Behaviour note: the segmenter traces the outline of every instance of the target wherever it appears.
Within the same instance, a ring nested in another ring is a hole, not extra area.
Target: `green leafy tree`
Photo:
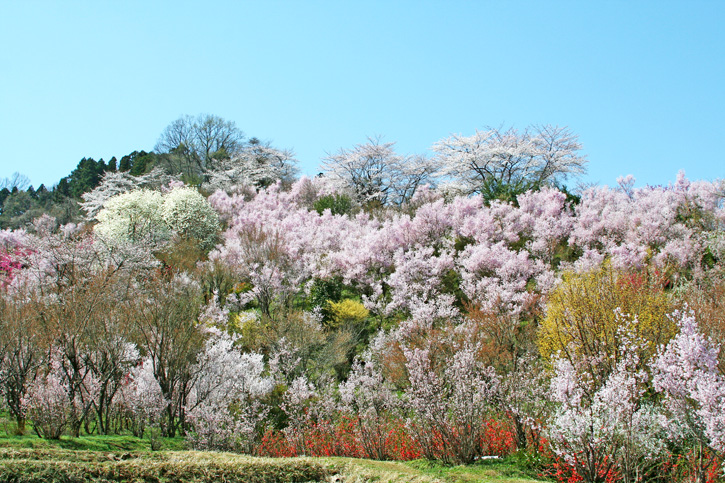
[[[68,194],[74,198],[80,198],[81,194],[90,191],[98,185],[106,167],[104,160],[96,161],[92,158],[83,158],[76,167],[66,179],[68,183]]]

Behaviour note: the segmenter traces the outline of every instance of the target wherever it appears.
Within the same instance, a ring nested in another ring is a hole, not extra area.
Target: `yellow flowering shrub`
[[[348,325],[357,325],[364,321],[369,316],[369,312],[361,302],[350,299],[345,299],[339,302],[328,302],[328,306],[330,311],[332,320],[330,325],[333,327],[338,327]]]
[[[676,326],[667,316],[674,308],[671,299],[665,291],[662,278],[654,271],[624,272],[613,269],[607,262],[597,269],[584,273],[566,273],[562,282],[549,297],[546,314],[539,328],[538,343],[541,354],[547,360],[558,354],[572,361],[581,357],[602,357],[606,368],[618,360],[622,325],[630,324],[638,338],[646,342],[645,353],[640,355],[643,362],[655,351],[658,345],[665,343],[675,334]]]

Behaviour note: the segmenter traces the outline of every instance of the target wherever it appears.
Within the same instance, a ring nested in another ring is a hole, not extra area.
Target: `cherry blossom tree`
[[[567,359],[556,359],[555,364],[555,374],[551,384],[551,397],[559,405],[551,418],[546,433],[555,452],[576,469],[577,473],[587,482],[605,482],[614,470],[627,482],[640,481],[657,463],[659,458],[665,451],[665,440],[661,424],[662,416],[660,409],[645,397],[650,377],[639,357],[644,341],[638,340],[633,330],[633,324],[622,329],[620,355],[613,369],[603,383],[591,377],[592,370],[586,366],[601,364],[606,355],[595,357],[581,357],[572,363]]]
[[[693,314],[686,311],[672,313],[672,318],[677,321],[679,332],[662,350],[652,364],[654,388],[664,395],[664,403],[669,415],[668,433],[675,439],[691,438],[700,445],[699,451],[703,460],[696,472],[697,481],[706,481],[707,469],[716,458],[721,460],[725,452],[725,380],[718,369],[718,356],[720,347],[701,333]]]
[[[306,376],[299,376],[293,380],[285,392],[282,404],[280,406],[287,416],[288,420],[287,426],[284,430],[288,440],[290,440],[295,448],[298,455],[304,456],[306,453],[305,429],[310,426],[309,408],[313,400],[317,398],[318,394],[314,385],[308,380]]]
[[[242,449],[251,453],[259,425],[268,412],[261,404],[259,399],[271,391],[273,386],[270,378],[263,376],[264,366],[262,355],[254,353],[241,353],[234,346],[235,339],[224,332],[220,332],[207,340],[204,351],[199,357],[192,370],[194,377],[192,389],[186,401],[186,409],[189,419],[193,426],[192,441],[195,447],[207,449]]]
[[[26,253],[29,242],[29,237],[25,230],[0,230],[0,289],[4,288],[12,282],[15,273],[22,268],[22,261]]]
[[[96,232],[105,239],[127,241],[134,243],[145,243],[156,246],[169,239],[170,235],[168,227],[164,222],[161,211],[163,200],[161,192],[142,189],[120,194],[106,201],[103,208],[97,215],[98,223],[95,227]]]
[[[434,179],[435,165],[430,159],[423,156],[401,156],[394,151],[394,143],[384,143],[378,138],[368,138],[368,143],[357,145],[351,150],[342,149],[337,153],[329,155],[323,160],[322,167],[331,178],[342,181],[353,190],[359,202],[375,202],[385,205],[391,202],[400,205],[411,199],[418,187],[429,183]]]
[[[40,376],[30,384],[27,393],[22,400],[22,409],[33,424],[34,429],[40,437],[51,439],[59,439],[66,428],[71,422],[72,404],[71,396],[64,372],[60,367],[58,354],[52,354],[48,362],[48,369],[46,373]]]
[[[570,175],[584,174],[587,161],[580,153],[582,148],[577,136],[565,127],[545,125],[530,127],[521,132],[513,128],[506,130],[488,128],[471,136],[453,135],[436,143],[432,148],[437,154],[437,160],[442,167],[441,174],[448,182],[452,191],[464,194],[480,193],[489,190],[495,191],[502,186],[512,186],[515,191],[522,192],[529,188],[551,184],[555,185]]]
[[[147,429],[152,426],[160,423],[164,411],[169,403],[164,397],[161,389],[154,375],[152,360],[148,357],[138,362],[128,373],[114,402],[117,410],[123,413],[130,422],[130,428],[133,434],[138,437],[143,437]]]
[[[202,250],[210,250],[216,244],[219,227],[219,220],[217,215],[205,198],[196,189],[180,186],[170,190],[164,197],[160,212],[162,219],[176,237],[197,242]]]
[[[375,359],[373,352],[368,350],[354,363],[346,381],[340,384],[340,396],[343,409],[356,415],[361,444],[365,451],[367,457],[380,460],[390,459],[391,453],[387,439],[390,432],[389,421],[395,416],[395,411],[400,408],[400,401],[397,397],[393,386],[385,380],[378,362]]]

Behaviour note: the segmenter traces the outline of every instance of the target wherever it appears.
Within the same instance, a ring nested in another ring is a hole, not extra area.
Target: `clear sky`
[[[324,153],[351,147],[376,134],[396,143],[400,154],[426,153],[434,142],[453,133],[468,135],[488,125],[524,128],[532,123],[566,126],[579,135],[590,163],[585,181],[613,185],[619,175],[633,174],[641,184],[668,184],[682,168],[692,180],[725,177],[725,1],[399,1],[132,1],[0,1],[0,179],[16,171],[26,174],[35,185],[51,185],[70,172],[82,157],[111,159],[138,150],[152,150],[161,131],[180,115],[214,114],[235,122],[247,134],[296,151],[302,173],[315,174]]]

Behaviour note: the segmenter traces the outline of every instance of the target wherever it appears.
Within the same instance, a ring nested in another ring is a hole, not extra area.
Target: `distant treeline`
[[[91,157],[81,159],[75,169],[67,176],[60,179],[58,183],[49,188],[42,184],[37,188],[31,185],[26,187],[28,179],[17,175],[14,180],[6,180],[5,185],[0,191],[0,229],[16,229],[25,226],[34,219],[45,213],[55,217],[62,223],[77,221],[81,216],[78,204],[83,193],[90,192],[99,185],[105,173],[119,171],[128,172],[135,176],[147,173],[154,165],[159,156],[155,152],[134,151],[118,160],[115,156],[107,162],[102,159],[96,160]]]

